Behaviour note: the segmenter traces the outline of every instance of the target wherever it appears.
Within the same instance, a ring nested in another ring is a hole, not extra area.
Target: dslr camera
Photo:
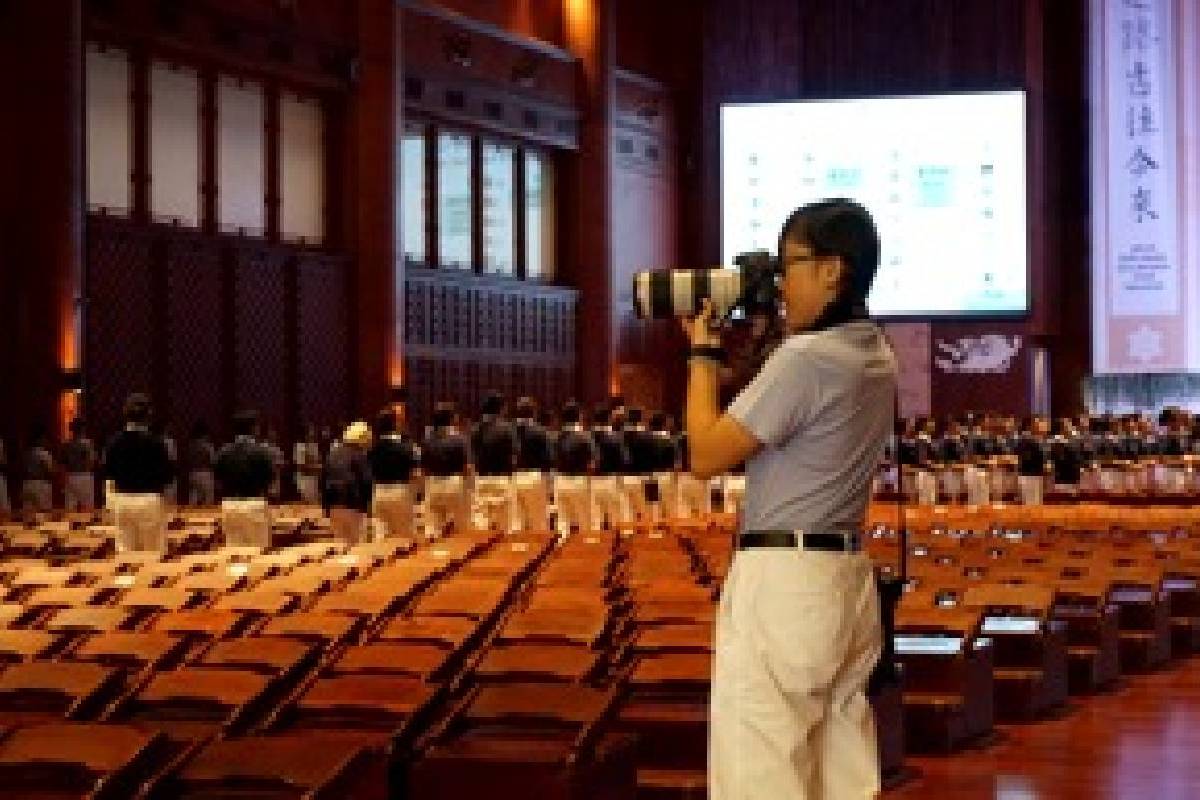
[[[633,294],[636,313],[642,319],[659,319],[692,316],[700,312],[703,300],[711,300],[715,320],[744,320],[757,315],[772,315],[776,313],[779,298],[778,283],[781,273],[780,261],[766,250],[759,250],[741,254],[734,258],[734,268],[685,269],[636,272],[633,279]]]

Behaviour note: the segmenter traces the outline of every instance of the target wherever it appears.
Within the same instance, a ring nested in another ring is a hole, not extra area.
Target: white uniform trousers
[[[618,476],[605,475],[593,477],[590,482],[590,491],[592,511],[591,526],[594,531],[604,529],[606,521],[610,530],[628,524],[631,518],[627,503]],[[559,501],[560,512],[563,504]]]
[[[188,474],[188,502],[195,506],[211,506],[216,503],[215,480],[213,470],[197,470]]]
[[[567,534],[574,530],[583,531],[599,529],[594,501],[592,479],[581,475],[558,475],[555,479],[554,491],[557,510],[556,523],[560,534]]]
[[[649,510],[651,521],[660,521],[679,517],[678,490],[678,482],[676,476],[673,472],[656,472],[648,480],[657,484],[657,501],[649,501]]]
[[[311,505],[316,505],[320,503],[319,475],[301,472],[297,472],[295,477],[298,494],[302,502]]]
[[[649,521],[649,505],[646,499],[645,487],[646,477],[641,475],[625,475],[620,477],[620,487],[625,500],[628,518],[627,522]]]
[[[22,510],[28,512],[50,512],[53,507],[53,490],[52,483],[48,480],[25,480],[22,486]]]
[[[548,527],[548,495],[546,478],[540,471],[522,471],[513,474],[513,488],[515,493],[517,517],[515,529],[525,531],[545,531]]]
[[[1010,492],[1010,484],[1011,480],[1009,472],[1003,469],[998,468],[994,468],[988,471],[988,478],[990,485],[990,494],[992,499],[997,502],[1001,502]]]
[[[874,717],[864,690],[881,650],[881,634],[877,593],[872,565],[867,555],[766,548],[737,552],[723,589],[716,623],[714,665],[710,707],[709,796],[712,800],[865,800],[876,797],[880,786]]]
[[[90,511],[95,508],[95,481],[93,473],[89,472],[67,474],[64,486],[64,507],[67,512]]]
[[[270,545],[271,524],[267,500],[263,498],[229,498],[222,501],[222,511],[221,522],[227,546],[245,546],[265,548]]]
[[[408,483],[377,483],[374,487],[372,505],[372,515],[382,522],[388,536],[397,537],[408,537],[412,534],[414,523],[414,492]]]
[[[1181,494],[1187,491],[1188,481],[1188,474],[1183,468],[1172,466],[1168,467],[1159,467],[1158,480],[1159,491],[1169,494]]]
[[[921,505],[936,505],[938,501],[938,483],[937,476],[932,472],[925,470],[919,470],[916,474],[917,503]]]
[[[511,478],[507,476],[479,476],[475,478],[472,508],[474,513],[484,529],[493,530],[509,533],[513,530],[516,516],[516,502]]]
[[[468,505],[463,476],[448,476],[446,477],[430,477],[426,482],[426,532],[428,536],[441,536],[451,524],[457,533],[468,529]]]
[[[109,508],[113,511],[116,526],[119,530],[118,549],[122,551],[152,551],[163,552],[166,548],[166,513],[162,495],[152,493],[124,494],[115,492],[110,495]]]
[[[1041,505],[1043,502],[1045,479],[1040,476],[1018,476],[1019,495],[1023,505]]]
[[[7,478],[0,474],[0,513],[7,514],[11,512],[11,501],[9,495]]]
[[[712,495],[710,481],[703,481],[688,473],[680,473],[677,478],[678,490],[678,513],[680,517],[687,518],[705,516],[712,512]]]
[[[1119,493],[1124,492],[1126,484],[1123,472],[1117,469],[1103,468],[1099,474],[1099,487],[1101,491],[1108,493]]]
[[[950,502],[956,502],[961,499],[963,492],[963,474],[961,470],[953,469],[945,469],[940,474],[940,478],[941,492],[949,498]]]
[[[991,484],[987,470],[971,466],[964,470],[964,478],[966,485],[967,501],[968,505],[987,505],[991,499]]]
[[[740,513],[744,502],[746,487],[745,475],[728,475],[723,478],[722,484],[723,512],[729,514]]]

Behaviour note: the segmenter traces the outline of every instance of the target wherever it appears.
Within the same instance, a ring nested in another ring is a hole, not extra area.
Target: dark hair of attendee
[[[375,425],[375,432],[379,435],[387,435],[394,434],[397,430],[397,417],[394,411],[390,409],[384,409],[376,416]]]
[[[654,411],[650,417],[649,426],[652,430],[657,431],[666,430],[667,424],[667,417],[665,413],[660,411]]]
[[[563,406],[560,416],[561,420],[564,425],[574,425],[580,422],[581,413],[580,406],[574,402],[569,402]]]
[[[148,396],[140,393],[130,394],[125,403],[123,410],[123,418],[127,424],[147,426],[153,414],[153,407]]]
[[[47,436],[47,427],[41,422],[35,423],[30,427],[30,442],[33,444],[40,444]]]
[[[790,241],[808,246],[816,257],[840,257],[846,268],[843,296],[847,302],[864,304],[878,269],[880,258],[880,239],[873,219],[865,208],[851,200],[843,198],[834,198],[806,205],[793,212],[784,223],[780,239],[780,255],[785,241]]]
[[[1030,416],[1022,416],[1020,423],[1020,430],[1023,432],[1032,432],[1034,425],[1034,417]]]
[[[455,414],[455,408],[453,404],[443,402],[436,405],[432,415],[432,426],[440,428],[445,428],[453,425]]]
[[[70,424],[70,432],[75,435],[81,435],[85,432],[86,424],[82,417],[74,417]]]
[[[497,415],[502,412],[504,404],[503,398],[498,394],[492,393],[487,396],[482,403],[481,410],[482,414],[489,415]]]
[[[637,425],[641,423],[643,418],[643,413],[641,409],[636,407],[633,407],[626,409],[625,422],[630,425]]]
[[[611,420],[611,410],[606,404],[599,404],[594,407],[591,415],[592,423],[596,425],[607,425]]]
[[[234,434],[240,436],[256,436],[259,420],[257,412],[252,410],[244,410],[235,414],[232,424]]]
[[[523,396],[517,400],[514,409],[514,415],[517,419],[526,420],[530,420],[534,418],[536,414],[536,402],[531,398],[527,396]]]
[[[191,431],[191,439],[197,439],[208,438],[210,434],[210,430],[206,421],[201,419],[194,422]]]

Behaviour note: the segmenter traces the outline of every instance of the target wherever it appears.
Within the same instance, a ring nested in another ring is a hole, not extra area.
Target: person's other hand
[[[684,318],[680,320],[681,327],[691,347],[708,346],[717,346],[721,344],[719,334],[712,329],[713,306],[710,300],[706,298],[702,302],[701,312],[694,317]]]

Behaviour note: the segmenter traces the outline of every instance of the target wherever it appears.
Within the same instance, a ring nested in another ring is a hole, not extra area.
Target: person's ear
[[[839,257],[822,259],[818,263],[818,274],[822,285],[834,294],[839,293],[846,270],[843,260]]]

